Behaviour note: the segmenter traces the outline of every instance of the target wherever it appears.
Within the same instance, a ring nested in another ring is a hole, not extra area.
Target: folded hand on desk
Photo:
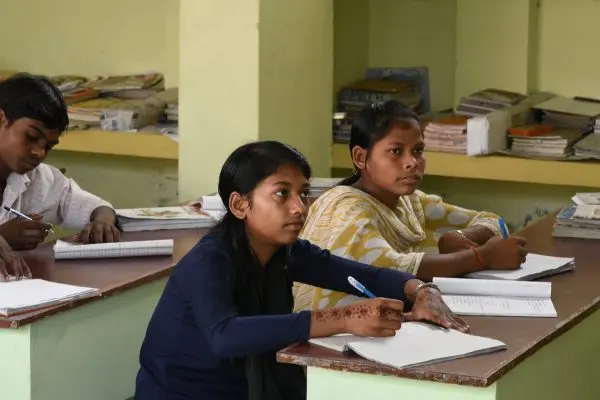
[[[454,329],[463,332],[467,332],[471,329],[466,322],[461,318],[453,313],[443,300],[439,290],[430,288],[424,288],[418,291],[413,307],[411,312],[404,314],[404,321],[421,321],[430,322],[448,329]]]
[[[113,209],[103,206],[98,208],[92,213],[91,220],[76,237],[75,241],[83,244],[96,243],[105,243],[118,242],[120,239],[120,233],[115,224],[116,220],[116,215]]]

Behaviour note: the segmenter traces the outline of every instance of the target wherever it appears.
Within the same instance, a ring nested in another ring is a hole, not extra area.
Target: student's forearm
[[[310,338],[324,337],[344,333],[346,333],[345,314],[344,316],[345,308],[334,308],[320,311],[313,311],[311,314],[311,323],[309,335]]]
[[[90,217],[90,222],[105,222],[109,224],[114,224],[116,221],[116,215],[115,211],[111,208],[106,206],[100,206],[93,211]]]
[[[462,229],[463,234],[471,241],[480,245],[487,243],[487,241],[495,235],[493,231],[486,227],[481,225],[475,225],[464,229]]]
[[[465,250],[454,253],[446,254],[426,254],[422,259],[417,274],[417,278],[430,281],[434,277],[459,277],[469,273],[483,270],[485,265],[485,256],[481,248],[477,248],[478,255],[472,250]]]

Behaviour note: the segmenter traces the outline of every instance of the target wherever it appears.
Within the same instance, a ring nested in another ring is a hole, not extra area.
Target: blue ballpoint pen
[[[6,206],[3,206],[3,207],[7,212],[11,213],[20,218],[27,220],[32,221],[33,219],[26,215],[18,211]],[[52,234],[54,234],[54,232],[51,227],[49,230]]]
[[[376,296],[371,292],[363,285],[350,275],[347,279],[351,286],[352,286],[357,290],[366,296],[370,298],[375,298]]]
[[[509,235],[507,230],[506,226],[502,217],[500,217],[499,216],[498,221],[503,239],[507,239]]]

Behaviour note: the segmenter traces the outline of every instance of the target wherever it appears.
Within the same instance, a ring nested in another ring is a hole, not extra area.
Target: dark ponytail
[[[232,193],[236,192],[251,199],[252,193],[259,184],[281,168],[290,165],[298,168],[308,180],[311,176],[311,168],[303,155],[293,148],[277,141],[261,141],[247,144],[238,148],[228,157],[223,166],[219,177],[218,192],[227,210],[226,216],[208,233],[223,238],[230,248],[235,261],[235,274],[232,284],[232,291],[239,316],[249,316],[263,314],[282,314],[291,312],[293,306],[292,283],[290,271],[286,268],[290,255],[286,249],[282,249],[274,255],[267,272],[252,253],[246,235],[245,222],[237,218],[229,209],[229,200]],[[248,383],[249,400],[276,400],[305,398],[306,385],[304,373],[300,367],[288,365],[277,365],[274,353],[233,360],[244,364]]]
[[[414,121],[419,122],[418,115],[408,107],[397,101],[394,100],[383,103],[377,103],[365,107],[356,115],[351,128],[351,134],[349,146],[351,157],[354,146],[358,146],[368,151],[380,140],[386,136],[394,124],[406,124]],[[355,165],[353,175],[342,180],[338,185],[349,186],[355,184],[360,178],[360,171]]]

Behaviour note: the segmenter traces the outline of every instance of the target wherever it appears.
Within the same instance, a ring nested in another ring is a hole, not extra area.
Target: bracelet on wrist
[[[438,286],[432,283],[428,283],[422,282],[414,289],[413,294],[413,298],[416,300],[418,294],[422,289],[426,289],[428,288],[436,290],[441,293],[441,291]]]

